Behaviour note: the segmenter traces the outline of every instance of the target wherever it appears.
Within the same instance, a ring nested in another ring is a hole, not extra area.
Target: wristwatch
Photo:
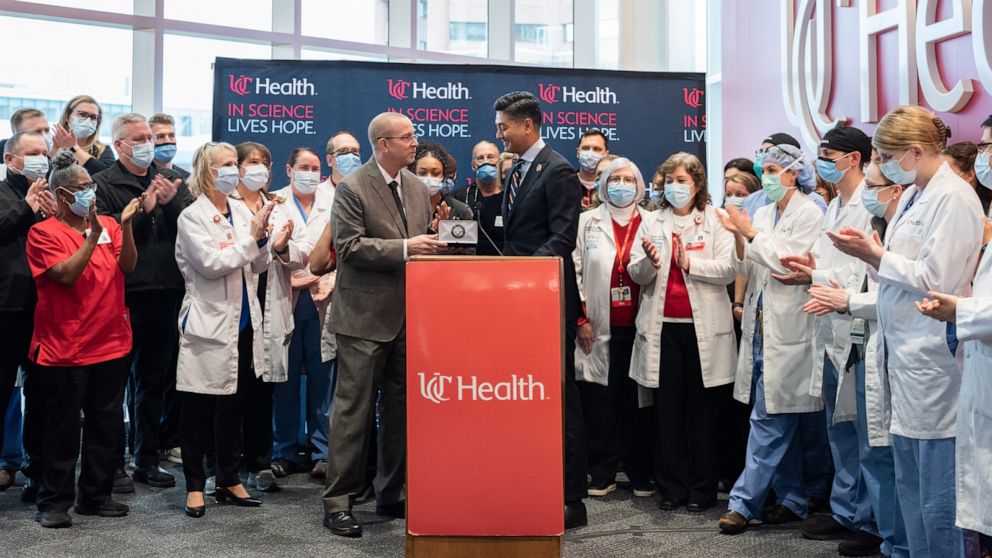
[[[288,253],[289,251],[289,245],[287,244],[282,250],[278,250],[273,247],[273,252],[277,255],[284,255]]]

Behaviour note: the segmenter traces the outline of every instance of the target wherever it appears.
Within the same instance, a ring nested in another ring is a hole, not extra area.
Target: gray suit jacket
[[[332,211],[333,243],[338,256],[336,284],[331,312],[329,329],[334,333],[379,342],[391,341],[397,336],[405,320],[405,262],[403,258],[403,239],[427,233],[431,224],[432,210],[427,189],[414,174],[405,169],[401,171],[401,187],[408,225],[405,230],[402,217],[374,158],[347,176],[337,185]]]

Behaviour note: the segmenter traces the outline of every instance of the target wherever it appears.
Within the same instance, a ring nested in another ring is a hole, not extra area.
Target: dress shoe
[[[310,473],[310,477],[317,479],[322,479],[326,478],[327,460],[318,460],[314,465]]]
[[[647,498],[653,497],[656,491],[654,485],[647,481],[635,481],[631,483],[631,487],[634,497]]]
[[[686,504],[685,500],[675,500],[668,498],[662,498],[659,502],[658,507],[662,510],[669,511],[673,511]]]
[[[749,522],[744,516],[737,512],[732,510],[729,510],[719,518],[719,529],[723,534],[734,535],[744,532],[747,528]]]
[[[170,462],[178,464],[182,464],[182,456],[180,447],[174,447],[164,452],[164,457]]]
[[[117,494],[125,494],[132,493],[136,490],[132,479],[127,476],[126,472],[122,469],[118,469],[115,471],[112,489],[112,493]]]
[[[66,510],[47,510],[42,513],[39,523],[46,528],[67,528],[71,526],[71,520]]]
[[[303,470],[302,466],[296,463],[295,463],[280,459],[272,462],[271,465],[271,470],[276,478],[283,478],[291,474],[302,472]]]
[[[325,513],[323,521],[324,526],[334,534],[339,536],[355,538],[362,536],[362,527],[355,517],[349,512],[334,512],[332,513]]]
[[[228,487],[217,487],[215,493],[216,502],[220,504],[225,504],[232,503],[237,506],[242,507],[257,507],[261,505],[261,501],[250,496],[246,497],[239,497],[232,493]]]
[[[0,468],[0,491],[5,491],[13,485],[14,481],[14,476],[17,472],[12,472],[5,468]]]
[[[801,527],[801,531],[804,538],[812,540],[827,540],[846,539],[855,533],[846,528],[829,515],[817,515],[811,517],[802,523]]]
[[[253,486],[258,490],[265,493],[277,492],[281,487],[279,486],[271,469],[264,469],[256,473],[254,472],[248,474],[248,485]]]
[[[377,505],[375,510],[377,515],[401,519],[405,518],[406,510],[406,501],[404,500],[399,502],[391,504]]]
[[[187,493],[187,502],[184,506],[184,514],[189,517],[194,518],[202,518],[205,514],[205,499],[206,495],[204,492],[204,503],[198,506],[193,506],[189,505],[189,493]]]
[[[764,524],[773,525],[783,524],[803,520],[784,505],[779,504],[765,510],[762,517],[762,521]]]
[[[588,525],[587,512],[585,505],[580,501],[578,502],[566,503],[564,509],[564,527],[566,530]]]
[[[129,513],[129,507],[125,504],[110,499],[95,505],[79,503],[75,504],[74,511],[77,515],[89,516],[93,515],[110,518],[115,517],[123,517]]]
[[[132,475],[133,481],[146,484],[152,487],[163,488],[175,487],[175,477],[160,466],[156,465],[155,466],[136,468]]]
[[[21,501],[25,503],[36,503],[39,489],[39,483],[30,479],[29,479],[22,489],[21,497]]]
[[[587,495],[594,497],[604,497],[617,489],[616,481],[611,481],[604,479],[593,479],[588,486],[587,491]]]
[[[875,535],[862,531],[858,531],[845,540],[839,543],[838,548],[838,552],[841,556],[852,557],[873,556],[879,553],[883,539]]]
[[[688,512],[697,513],[705,512],[716,505],[716,501],[714,498],[713,500],[703,501],[691,501],[686,505],[686,509]]]

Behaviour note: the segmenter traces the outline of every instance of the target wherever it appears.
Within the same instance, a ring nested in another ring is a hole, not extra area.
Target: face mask
[[[132,156],[127,156],[121,152],[120,154],[128,159],[134,164],[140,168],[145,169],[149,167],[154,159],[155,151],[154,144],[150,142],[132,145],[129,145],[132,151]]]
[[[760,153],[756,155],[754,164],[753,169],[755,173],[759,179],[761,178],[763,173],[762,169],[762,165],[764,160],[764,153]]]
[[[70,211],[74,214],[80,217],[87,217],[90,212],[90,208],[95,198],[95,187],[88,187],[75,192],[72,192],[64,188],[60,188],[67,193],[72,195],[74,200],[69,206]]]
[[[726,197],[724,201],[724,208],[732,206],[742,210],[746,199],[746,197],[741,197],[734,196],[730,197]]]
[[[784,198],[790,187],[785,187],[781,181],[781,173],[775,174],[764,175],[762,178],[762,188],[765,193],[773,202],[777,202]]]
[[[896,184],[911,184],[915,182],[917,172],[914,170],[906,170],[901,167],[901,161],[911,152],[907,151],[898,159],[892,159],[880,165],[879,167],[885,177]]]
[[[43,178],[47,175],[49,168],[49,161],[46,155],[31,155],[21,157],[24,163],[23,168],[18,172],[30,181],[34,181]]]
[[[990,155],[987,151],[983,153],[979,153],[975,162],[974,167],[979,183],[988,189],[992,189],[992,169],[990,169]]]
[[[177,152],[176,144],[172,143],[168,143],[166,144],[159,144],[154,147],[154,160],[161,163],[166,164],[171,163]]]
[[[240,178],[238,170],[236,166],[226,166],[224,167],[216,168],[218,175],[214,182],[215,187],[220,191],[226,195],[228,195],[236,190]]]
[[[649,194],[651,202],[655,204],[655,205],[659,205],[662,197],[662,190],[652,189]]]
[[[493,184],[497,178],[497,170],[495,165],[486,163],[479,166],[476,170],[476,179],[481,183],[487,185]]]
[[[664,197],[669,204],[678,209],[682,209],[693,200],[690,188],[687,184],[673,183],[666,183],[664,191]]]
[[[241,180],[249,190],[254,192],[259,190],[266,185],[269,176],[269,172],[266,166],[261,164],[256,164],[245,167],[245,174],[241,179]]]
[[[427,188],[429,195],[433,196],[441,191],[442,183],[441,179],[428,177],[418,177],[423,183]]]
[[[581,170],[590,173],[595,172],[597,166],[603,155],[597,152],[590,150],[580,151],[578,155],[578,159]]]
[[[884,188],[869,188],[865,187],[862,192],[862,202],[866,210],[874,216],[880,218],[884,218],[884,215],[890,203],[883,203],[879,201],[878,196],[881,191],[891,188],[891,186]]]
[[[302,194],[307,195],[314,193],[318,187],[320,175],[318,171],[309,171],[293,170],[293,178],[294,184],[298,192]]]
[[[623,183],[617,183],[615,184],[608,184],[607,191],[608,199],[611,204],[617,207],[626,207],[633,203],[636,196],[636,186]]]
[[[815,161],[815,165],[817,172],[822,179],[830,183],[838,184],[846,173],[850,168],[846,169],[843,171],[839,171],[836,166],[837,161],[848,156],[846,155],[834,161],[818,159]]]
[[[348,175],[362,165],[361,160],[358,155],[351,153],[345,153],[335,156],[335,162],[338,172],[342,175]]]
[[[77,140],[84,140],[90,137],[96,132],[97,126],[96,122],[90,118],[82,119],[74,116],[70,124],[70,128]]]

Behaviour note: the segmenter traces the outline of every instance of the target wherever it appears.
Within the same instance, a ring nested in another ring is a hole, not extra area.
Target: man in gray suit
[[[325,527],[340,536],[360,537],[363,529],[351,512],[352,501],[363,486],[369,438],[375,435],[373,413],[376,390],[381,391],[381,427],[379,472],[375,484],[378,514],[393,517],[405,517],[405,488],[406,413],[405,262],[411,256],[444,253],[446,245],[430,232],[433,211],[426,187],[406,167],[413,161],[418,142],[410,119],[398,113],[381,113],[370,122],[368,134],[374,157],[337,185],[332,213],[333,241],[338,256],[336,289],[330,317],[331,329],[338,337],[338,370],[330,423],[326,483],[323,495]]]

